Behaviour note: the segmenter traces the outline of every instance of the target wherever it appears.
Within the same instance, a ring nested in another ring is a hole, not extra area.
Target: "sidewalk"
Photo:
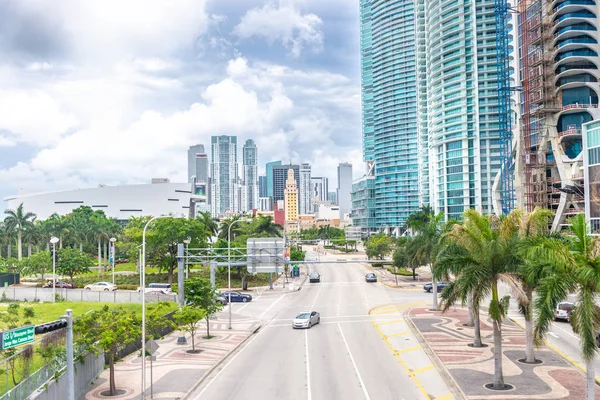
[[[154,398],[165,399],[181,399],[196,386],[204,376],[217,366],[232,352],[244,343],[261,325],[260,321],[235,315],[232,324],[233,330],[227,330],[227,319],[225,314],[221,313],[216,320],[211,321],[211,333],[214,337],[209,340],[201,338],[206,334],[206,325],[202,326],[196,334],[195,339],[195,348],[202,351],[198,354],[190,354],[186,352],[191,349],[191,340],[190,335],[186,333],[187,345],[176,345],[179,331],[175,331],[163,339],[156,341],[160,347],[155,354],[157,360],[152,362],[152,387]],[[136,351],[115,365],[115,377],[117,389],[124,391],[121,395],[110,397],[112,399],[139,399],[141,395],[141,359]],[[85,396],[79,400],[107,399],[99,393],[108,390],[109,371],[107,369],[101,373]],[[146,361],[147,372],[146,379],[147,386],[146,395],[150,399],[150,362]]]
[[[422,267],[416,270],[417,280],[413,280],[412,276],[397,275],[397,286],[396,283],[396,276],[390,272],[385,268],[375,268],[367,264],[366,264],[369,269],[378,276],[378,280],[386,286],[394,289],[417,290],[423,290],[423,284],[431,282],[431,273],[428,267]]]
[[[535,357],[543,362],[539,364],[527,364],[517,361],[525,357],[525,337],[523,329],[506,318],[502,325],[503,345],[503,370],[505,383],[512,385],[514,389],[503,391],[486,390],[485,384],[492,382],[494,370],[492,326],[483,312],[481,314],[481,332],[482,340],[489,347],[475,348],[468,346],[473,337],[473,327],[462,326],[468,320],[468,311],[463,308],[452,309],[445,313],[431,311],[424,307],[411,309],[408,313],[408,320],[412,322],[411,327],[420,338],[423,346],[439,369],[447,372],[452,384],[464,394],[464,398],[476,400],[547,399],[565,399],[576,400],[585,398],[585,376],[556,353],[544,346],[535,349]],[[600,399],[600,390],[596,390],[596,399]]]

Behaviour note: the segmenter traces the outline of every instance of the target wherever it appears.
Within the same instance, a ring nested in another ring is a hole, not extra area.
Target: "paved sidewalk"
[[[157,341],[160,347],[156,353],[156,361],[152,361],[153,398],[158,399],[180,399],[193,389],[204,376],[219,364],[232,352],[262,326],[260,321],[235,315],[232,322],[233,330],[227,330],[227,319],[225,314],[219,314],[216,320],[211,321],[211,335],[216,336],[209,340],[201,338],[206,334],[206,326],[201,327],[195,337],[195,348],[202,350],[200,354],[190,354],[186,352],[191,349],[191,340],[190,335],[186,333],[187,345],[176,345],[179,331],[175,331],[163,339]],[[115,377],[117,389],[124,390],[123,394],[112,397],[103,397],[100,393],[108,389],[108,383],[109,373],[108,369],[102,372],[86,395],[79,400],[106,399],[139,399],[141,395],[141,359],[136,351],[115,365]],[[150,398],[150,362],[147,360],[146,391],[147,398]]]
[[[468,318],[468,311],[463,308],[452,309],[445,313],[431,311],[423,306],[409,311],[408,315],[413,329],[422,339],[432,358],[442,370],[446,370],[456,386],[462,391],[467,399],[480,400],[539,399],[565,399],[576,400],[585,398],[585,376],[556,353],[543,346],[535,351],[535,357],[543,362],[539,364],[527,364],[519,362],[525,355],[525,337],[523,329],[507,319],[502,323],[503,343],[503,369],[505,383],[512,385],[515,389],[504,391],[487,390],[484,385],[493,381],[494,362],[493,357],[493,339],[492,326],[485,314],[481,313],[481,333],[483,342],[489,347],[475,348],[468,346],[473,337],[473,328],[464,326]],[[600,390],[596,390],[596,399],[600,399]]]

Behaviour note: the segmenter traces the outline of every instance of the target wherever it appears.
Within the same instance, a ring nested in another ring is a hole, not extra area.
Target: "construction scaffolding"
[[[512,146],[513,138],[512,130],[513,126],[512,121],[510,53],[511,53],[510,40],[510,32],[512,28],[511,19],[511,10],[507,0],[495,0],[496,48],[497,71],[498,87],[498,115],[501,157],[500,184],[500,193],[502,213],[506,215],[512,211],[514,207],[515,194],[514,187],[514,173],[513,150]]]

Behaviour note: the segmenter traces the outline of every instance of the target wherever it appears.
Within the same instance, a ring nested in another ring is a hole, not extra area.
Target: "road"
[[[339,399],[396,400],[407,399],[453,399],[450,391],[404,321],[403,312],[412,305],[425,304],[431,296],[419,291],[403,291],[402,306],[394,305],[389,292],[399,293],[378,283],[365,283],[364,276],[367,270],[359,264],[320,264],[309,267],[321,274],[322,283],[306,283],[302,290],[288,294],[271,295],[268,291],[250,303],[233,305],[232,312],[264,320],[263,328],[219,368],[212,372],[188,398],[193,399],[227,399],[242,398],[267,400],[292,399],[322,400]],[[309,329],[295,330],[291,328],[292,318],[300,311],[315,310],[321,312],[321,323]]]

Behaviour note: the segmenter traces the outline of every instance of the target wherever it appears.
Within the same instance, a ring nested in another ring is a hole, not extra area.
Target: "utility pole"
[[[66,335],[66,356],[67,368],[66,372],[67,376],[67,400],[75,400],[74,385],[74,360],[73,327],[72,309],[67,309],[65,318],[67,322]]]

